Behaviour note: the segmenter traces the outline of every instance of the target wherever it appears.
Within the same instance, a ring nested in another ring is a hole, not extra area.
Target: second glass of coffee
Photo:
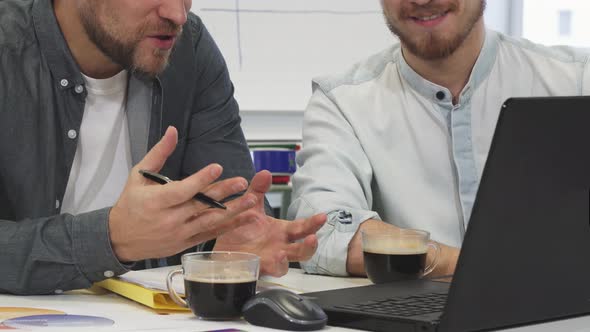
[[[243,304],[256,293],[256,287],[259,271],[259,257],[253,254],[234,252],[199,252],[182,255],[182,270],[171,271],[167,278],[168,291],[174,301],[181,306],[189,307],[198,318],[213,320],[221,320],[236,319],[240,317]],[[172,285],[172,278],[178,274],[183,274],[186,301],[180,298]]]
[[[435,242],[430,241],[428,232],[419,230],[406,229],[386,231],[382,229],[361,230],[364,264],[366,273],[371,281],[376,284],[394,281],[422,278],[432,272],[437,265],[440,248]],[[428,247],[433,247],[435,255],[432,263],[426,266]]]

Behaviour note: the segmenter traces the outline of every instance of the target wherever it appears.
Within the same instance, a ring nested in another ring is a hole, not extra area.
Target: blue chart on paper
[[[115,322],[106,318],[93,316],[73,315],[36,315],[32,316],[19,317],[7,320],[1,323],[5,326],[13,328],[22,329],[37,327],[65,327],[63,328],[73,327],[77,328],[82,327],[97,327],[112,326]]]

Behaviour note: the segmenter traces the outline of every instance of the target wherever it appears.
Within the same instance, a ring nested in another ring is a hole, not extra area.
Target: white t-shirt
[[[63,213],[77,214],[99,209],[113,205],[121,194],[132,166],[129,137],[125,108],[128,77],[127,71],[122,71],[109,79],[96,79],[84,76],[88,93],[81,126],[77,148],[67,185],[61,211]]]

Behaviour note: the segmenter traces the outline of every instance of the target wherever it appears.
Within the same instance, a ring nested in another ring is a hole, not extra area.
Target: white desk
[[[113,294],[105,293],[97,295],[89,295],[89,292],[72,292],[60,295],[36,296],[22,296],[0,295],[0,307],[18,307],[39,308],[63,311],[69,314],[99,316],[110,319],[115,322],[113,326],[95,328],[79,327],[66,328],[62,327],[56,328],[43,327],[32,329],[34,331],[159,331],[192,332],[207,331],[231,328],[249,331],[273,331],[268,329],[250,325],[244,321],[220,322],[214,322],[198,320],[190,313],[185,312],[161,315],[144,306]],[[293,269],[284,278],[265,278],[266,281],[282,284],[294,290],[306,292],[365,285],[369,283],[366,279],[358,278],[339,278],[305,275],[299,270]],[[534,332],[565,331],[590,332],[590,316],[508,330],[512,332]],[[327,327],[326,331],[330,332],[353,331],[347,329],[332,327]],[[16,332],[21,330],[7,330]],[[0,309],[0,318],[2,313]]]

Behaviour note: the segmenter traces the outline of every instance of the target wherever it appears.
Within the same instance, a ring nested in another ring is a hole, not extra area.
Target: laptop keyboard
[[[336,308],[389,316],[408,317],[443,312],[447,297],[447,293],[426,293],[428,294],[415,295],[404,297],[396,297],[387,299],[347,305],[336,306]]]

